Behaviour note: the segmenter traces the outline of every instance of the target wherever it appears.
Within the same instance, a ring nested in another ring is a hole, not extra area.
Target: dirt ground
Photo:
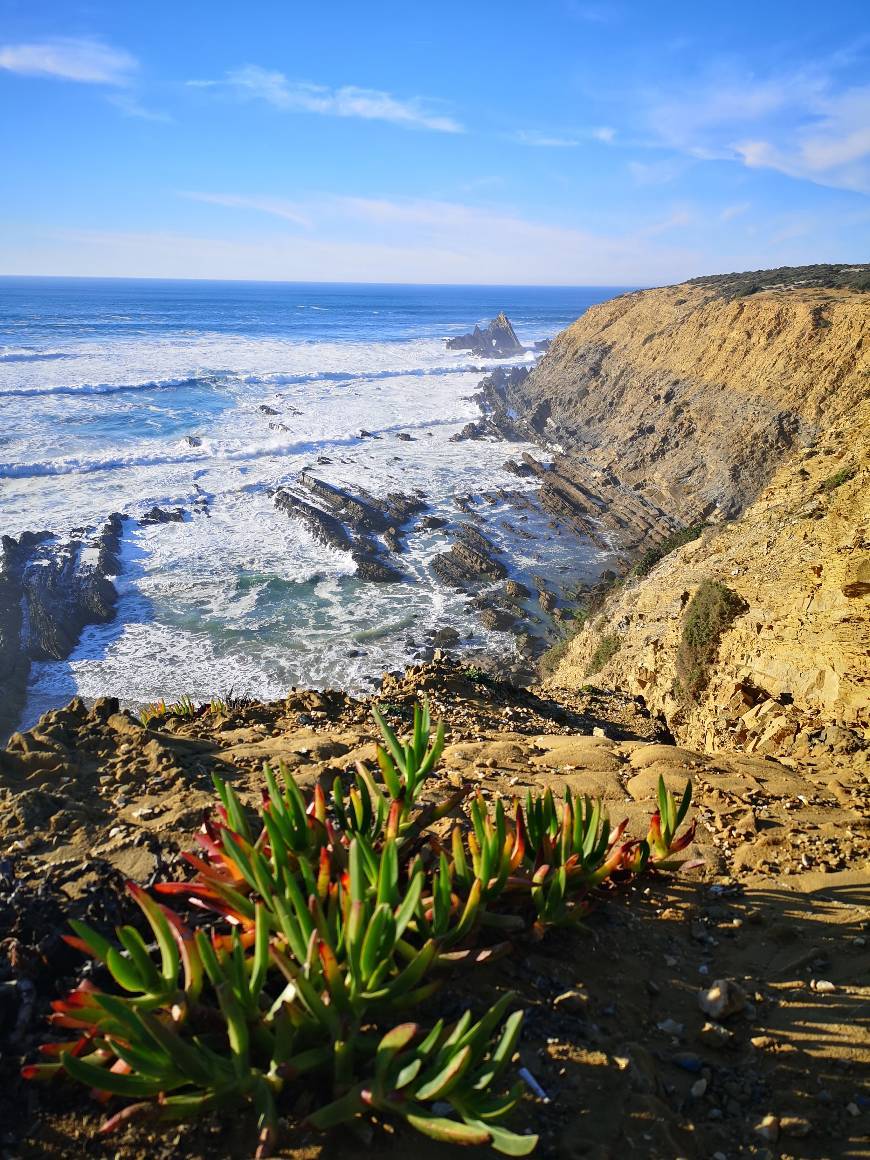
[[[663,730],[633,700],[588,690],[566,704],[478,679],[448,665],[427,665],[386,680],[379,699],[398,728],[422,692],[448,724],[448,743],[434,788],[471,779],[488,795],[510,797],[550,785],[604,796],[614,820],[627,816],[634,835],[644,833],[659,773],[677,790],[691,777],[699,826],[693,852],[702,864],[685,875],[654,878],[612,893],[579,930],[551,932],[542,942],[521,941],[507,960],[448,979],[432,1010],[454,1017],[467,1007],[483,1011],[504,988],[516,989],[527,1016],[519,1054],[547,1098],[528,1092],[514,1124],[541,1134],[537,1157],[596,1160],[761,1157],[869,1157],[870,881],[866,775],[858,768],[827,769],[731,755],[696,754],[672,745]],[[339,694],[295,693],[282,702],[141,725],[109,700],[50,713],[30,734],[14,736],[0,762],[0,1157],[140,1159],[250,1156],[254,1125],[239,1113],[189,1126],[98,1137],[100,1110],[73,1084],[39,1085],[19,1080],[18,1070],[53,1033],[43,1020],[49,1004],[82,978],[83,958],[60,939],[70,917],[84,917],[104,930],[133,917],[123,884],[130,877],[147,885],[179,875],[178,858],[214,797],[209,776],[216,770],[233,779],[243,796],[258,793],[263,759],[286,761],[302,784],[327,779],[374,755],[375,732],[368,705]],[[456,1155],[418,1136],[366,1125],[325,1138],[298,1128],[306,1108],[290,1107],[282,1156],[297,1159]],[[715,1022],[702,1012],[698,995],[722,978],[739,987],[740,1010]]]

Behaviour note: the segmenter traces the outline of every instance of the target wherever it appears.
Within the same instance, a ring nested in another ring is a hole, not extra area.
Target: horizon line
[[[217,283],[222,284],[240,283],[274,285],[370,286],[438,287],[451,288],[484,288],[609,289],[631,291],[659,288],[671,285],[682,285],[687,279],[676,282],[654,284],[547,282],[421,282],[390,280],[383,281],[369,280],[346,280],[338,279],[326,280],[258,278],[170,277],[159,275],[102,275],[80,274],[0,273],[0,280],[25,279],[95,281],[132,281]]]

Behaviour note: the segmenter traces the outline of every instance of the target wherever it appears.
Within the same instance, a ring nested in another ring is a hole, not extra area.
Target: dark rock
[[[494,545],[471,524],[460,524],[454,542],[449,551],[436,555],[431,564],[436,575],[445,584],[462,589],[474,589],[485,583],[497,581],[506,578],[507,570],[498,557]]]
[[[536,351],[546,352],[550,347],[552,343],[552,339],[548,338],[536,341],[533,345],[533,349]]]
[[[155,505],[139,519],[140,526],[146,526],[152,524],[159,524],[171,522],[183,522],[184,518],[184,510],[180,507],[172,509],[164,509]]]
[[[422,530],[437,530],[447,525],[448,521],[444,518],[430,515],[422,517],[418,523],[417,527]]]
[[[508,597],[512,599],[524,599],[531,596],[529,589],[519,581],[510,578],[505,585],[505,592]]]
[[[270,416],[277,416],[281,413],[278,410],[272,407],[265,404],[261,404],[258,408],[259,411],[264,414]]]
[[[500,312],[496,318],[483,330],[477,325],[472,333],[446,340],[447,349],[456,350],[468,350],[481,357],[503,358],[522,353],[525,349],[519,342],[511,324],[504,312]]]
[[[396,438],[401,441],[413,441],[413,436],[406,432],[400,432],[396,434]]]
[[[435,647],[442,648],[451,648],[457,646],[460,640],[460,634],[455,628],[449,626],[438,629],[432,636],[432,643]]]

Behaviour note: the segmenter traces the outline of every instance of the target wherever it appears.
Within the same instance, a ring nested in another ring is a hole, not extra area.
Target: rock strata
[[[0,682],[5,693],[0,704],[0,736],[5,737],[16,723],[24,702],[32,660],[63,660],[72,652],[85,625],[109,622],[114,616],[118,596],[112,579],[120,572],[120,552],[123,518],[115,512],[99,529],[75,529],[65,540],[49,533],[25,533],[16,540],[7,536],[0,541]]]
[[[446,347],[451,350],[468,350],[479,357],[504,358],[524,353],[525,349],[519,341],[509,320],[504,312],[500,312],[485,329],[476,325],[473,332],[446,340]]]
[[[282,487],[274,492],[273,501],[278,509],[301,520],[320,542],[351,555],[357,565],[357,574],[361,579],[380,582],[395,582],[403,579],[403,572],[388,561],[386,552],[399,553],[402,547],[400,532],[427,505],[421,496],[390,493],[379,500],[366,493],[352,494],[314,476],[309,472],[302,472],[294,485]]]

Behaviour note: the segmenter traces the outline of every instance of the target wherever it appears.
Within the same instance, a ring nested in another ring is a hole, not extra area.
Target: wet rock
[[[505,579],[508,570],[498,557],[497,551],[492,543],[472,525],[464,523],[457,530],[454,542],[449,551],[436,555],[432,562],[432,570],[441,581],[453,587],[467,590],[479,587],[484,583]]]
[[[447,340],[447,350],[468,350],[481,357],[502,358],[523,353],[525,348],[520,343],[509,320],[503,311],[485,328],[475,327],[473,332]]]
[[[265,415],[274,417],[280,414],[278,410],[266,404],[262,404],[258,406],[258,410]]]
[[[184,508],[178,507],[171,509],[165,509],[155,505],[139,519],[140,526],[144,526],[174,522],[183,522],[184,518]]]

